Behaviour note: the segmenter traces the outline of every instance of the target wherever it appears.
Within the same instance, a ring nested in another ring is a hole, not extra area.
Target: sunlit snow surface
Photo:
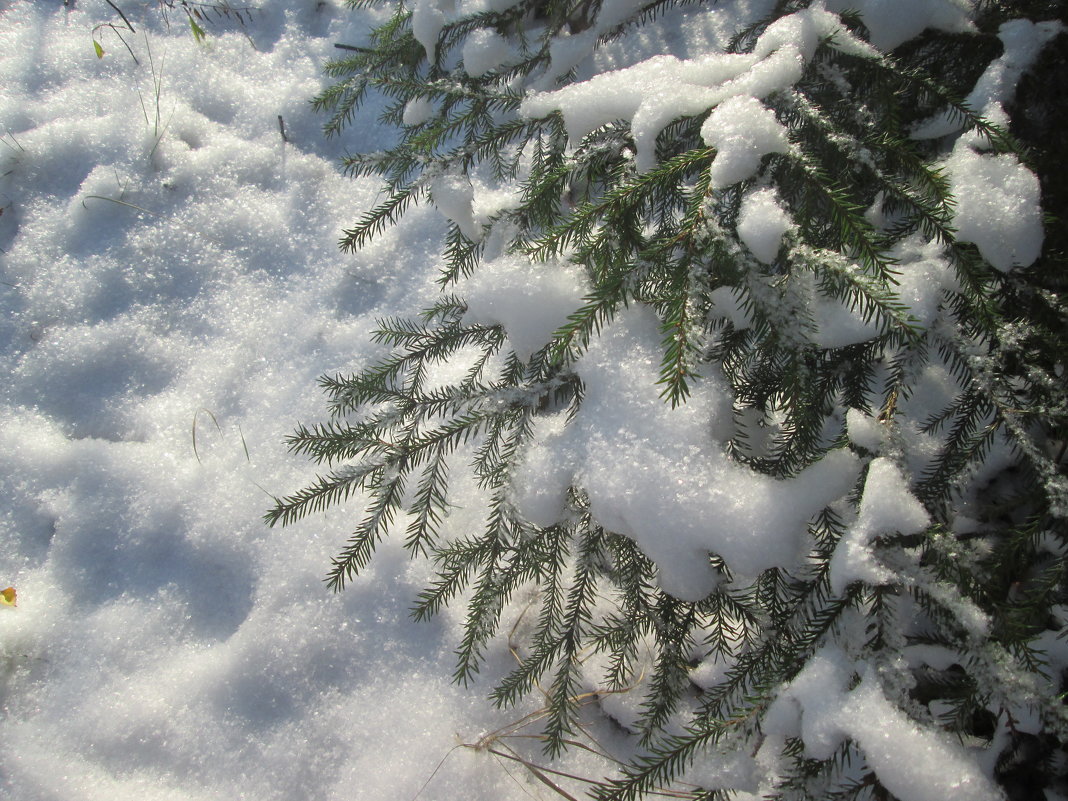
[[[323,62],[337,55],[333,42],[362,44],[370,16],[313,1],[262,3],[247,25],[209,25],[206,44],[197,45],[182,14],[172,15],[170,30],[153,3],[121,3],[136,35],[104,3],[0,3],[0,586],[16,585],[19,606],[0,615],[0,797],[19,801],[157,801],[159,799],[525,799],[532,787],[516,765],[484,751],[458,749],[529,711],[496,712],[485,700],[489,682],[465,690],[450,683],[455,619],[414,625],[407,616],[417,589],[426,577],[387,545],[380,560],[344,594],[331,595],[320,580],[345,538],[352,510],[285,529],[267,530],[261,518],[272,499],[268,493],[290,492],[314,476],[304,458],[289,457],[283,442],[296,422],[324,415],[316,377],[368,361],[373,318],[392,311],[418,309],[432,293],[438,239],[446,224],[433,209],[417,210],[402,231],[387,231],[375,246],[353,258],[337,250],[342,229],[375,200],[377,185],[341,176],[337,159],[346,151],[384,145],[373,104],[341,142],[325,142],[308,100],[324,85]],[[94,25],[109,23],[121,31],[138,64],[111,28],[95,28],[106,56],[95,56]],[[498,676],[511,658],[503,647],[486,670]]]
[[[509,747],[541,759],[522,739],[489,737],[538,707],[537,695],[517,710],[496,711],[483,699],[493,680],[515,663],[503,634],[489,654],[482,683],[467,689],[449,683],[462,611],[448,610],[431,623],[412,623],[407,611],[430,571],[386,543],[372,566],[341,595],[330,595],[320,580],[358,514],[357,504],[278,531],[260,520],[273,498],[310,482],[315,468],[283,447],[293,425],[325,416],[317,376],[356,369],[381,354],[368,338],[376,317],[410,313],[432,301],[446,216],[475,239],[494,210],[516,201],[513,193],[456,175],[436,176],[428,203],[354,257],[337,250],[340,232],[376,201],[377,185],[340,176],[339,157],[389,145],[373,98],[340,141],[325,142],[308,100],[326,84],[322,69],[337,43],[362,45],[377,12],[342,10],[340,0],[263,0],[244,23],[222,21],[198,44],[180,12],[167,19],[155,3],[121,3],[133,32],[107,3],[0,2],[0,585],[18,587],[18,609],[0,608],[0,797],[27,801],[277,799],[467,799],[481,801],[559,797],[506,754]],[[784,534],[854,484],[860,461],[841,451],[785,487],[726,460],[731,398],[714,374],[696,383],[690,404],[674,412],[658,396],[659,331],[650,310],[636,307],[619,316],[576,365],[588,393],[574,424],[545,415],[514,501],[536,522],[554,523],[569,484],[583,485],[601,522],[633,537],[661,566],[661,582],[681,596],[701,594],[716,583],[704,554],[713,547],[743,574],[795,559]],[[632,118],[646,147],[669,119],[727,100],[703,128],[724,184],[750,175],[760,156],[788,146],[760,99],[791,82],[790,60],[805,59],[831,17],[822,10],[778,24],[753,56],[724,56],[714,47],[773,5],[765,0],[718,4],[712,14],[687,10],[585,59],[594,40],[639,5],[633,0],[609,0],[596,26],[553,45],[550,69],[526,107],[531,114],[559,108],[575,137],[611,118]],[[904,719],[869,676],[854,690],[817,678],[863,667],[826,653],[781,697],[778,736],[811,731],[813,755],[850,735],[867,747],[888,788],[911,800],[982,782],[948,745]],[[956,221],[997,266],[1006,270],[1035,258],[1038,208],[1029,174],[1014,160],[989,158],[965,141],[948,164],[957,186],[977,188]],[[513,257],[495,256],[466,285],[472,321],[505,324],[515,350],[528,355],[583,301],[585,277],[557,264],[533,273]],[[925,519],[895,468],[880,461],[866,479],[867,497],[834,566],[836,582],[879,577],[869,541],[888,527],[921,526]],[[952,284],[937,248],[911,241],[900,244],[902,299],[923,325],[937,318],[937,295]],[[890,3],[866,0],[858,6],[878,42],[889,45],[911,36],[919,21],[954,31],[966,27],[965,2],[908,3],[910,18],[886,14]],[[773,260],[793,225],[771,189],[746,196],[739,241],[758,260]],[[813,290],[812,339],[827,346],[863,340],[872,329]],[[762,753],[705,764],[692,779],[759,792]],[[414,2],[416,37],[430,49],[447,16],[501,2]],[[460,50],[473,76],[507,62],[512,52],[494,35],[473,34]],[[931,364],[902,408],[934,409],[953,397],[946,370]],[[845,422],[855,444],[874,449],[882,436],[879,423],[854,410]],[[462,488],[450,513],[456,529],[480,524],[477,493]],[[579,776],[603,777],[613,766],[577,750],[557,766]],[[579,76],[619,69],[597,84],[553,93],[553,79],[580,65]],[[591,713],[589,735],[625,757],[618,727]],[[606,697],[600,707],[626,725],[640,702],[637,693]],[[925,434],[905,430],[911,469],[918,469],[934,448]],[[717,295],[716,311],[744,327],[745,312],[727,288]],[[504,635],[530,627],[522,597],[505,614]],[[1006,213],[986,230],[974,223],[996,206]],[[423,119],[428,109],[415,102],[404,111],[408,124]],[[719,667],[702,664],[694,679],[712,681]],[[655,94],[663,82],[684,88],[668,99]],[[1008,91],[997,87],[983,97],[1000,103]],[[903,748],[912,774],[894,767]]]

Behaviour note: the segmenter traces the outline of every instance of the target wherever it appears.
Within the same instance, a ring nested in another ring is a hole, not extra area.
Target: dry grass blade
[[[207,414],[221,435],[221,428],[215,415],[209,410],[205,408],[200,408],[194,414],[192,425],[192,444],[193,452],[199,464],[203,463],[200,457],[197,446],[197,422],[198,418],[201,413]],[[248,453],[246,447],[246,457]]]

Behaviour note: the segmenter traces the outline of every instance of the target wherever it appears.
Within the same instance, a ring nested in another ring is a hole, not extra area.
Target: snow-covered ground
[[[518,710],[494,710],[484,696],[513,661],[506,635],[525,621],[522,599],[508,613],[479,685],[463,688],[450,683],[462,610],[414,624],[407,613],[429,570],[389,543],[345,593],[332,596],[321,582],[358,508],[340,509],[276,530],[261,521],[273,498],[308,484],[315,468],[284,448],[294,424],[324,418],[319,375],[352,371],[381,353],[367,335],[381,316],[418,310],[433,299],[445,213],[477,234],[470,196],[450,214],[447,191],[354,256],[339,252],[337,239],[377,199],[377,182],[344,178],[337,165],[343,153],[380,149],[392,133],[376,125],[373,99],[340,140],[324,140],[309,100],[327,84],[322,69],[341,43],[358,46],[386,12],[345,10],[340,0],[257,0],[257,11],[208,24],[202,42],[182,12],[154,2],[0,0],[0,586],[17,588],[18,607],[0,606],[0,797],[21,801],[443,799],[478,801],[560,797],[549,783],[580,795],[582,781],[529,770],[515,756],[543,761],[527,734],[537,719],[537,694]],[[547,431],[522,468],[538,474],[516,499],[534,519],[560,505],[532,488],[567,486],[575,463],[619,461],[597,426],[627,428],[640,446],[624,453],[636,467],[704,488],[713,468],[746,485],[755,509],[778,487],[733,467],[695,459],[690,470],[650,445],[669,415],[639,358],[621,373],[615,367],[657,332],[635,311],[585,358],[588,403],[571,434]],[[556,323],[530,311],[555,292],[564,306],[582,296],[581,279],[561,273],[528,304],[515,301],[529,284],[520,267],[502,257],[468,285],[474,314],[507,323],[517,350],[536,349]],[[914,34],[917,20],[956,30],[963,18],[956,2],[901,3],[919,14],[877,18],[887,2],[827,0],[828,10],[862,5],[878,43],[889,46]],[[1039,216],[1032,179],[1011,226],[970,234],[992,263],[1007,270],[1036,256],[1040,234],[1023,226]],[[683,524],[710,514],[652,480],[624,507],[607,476],[583,473],[625,532],[657,527],[641,516],[672,492]],[[883,695],[820,685],[821,661],[792,692],[827,697],[826,725],[874,739],[876,722],[850,730],[840,709],[882,709]],[[561,109],[578,136],[597,114],[638,119],[644,106],[601,109],[582,93],[599,92],[593,83],[572,95],[543,92],[527,108]],[[753,218],[775,223],[739,231],[751,252],[772,258],[788,225],[770,193],[752,197]],[[578,748],[553,767],[596,779],[612,771],[609,759]],[[738,0],[701,35],[723,39],[737,20],[771,6],[762,0]],[[622,756],[623,745],[606,716],[590,714],[586,744]],[[701,532],[652,556],[666,570],[709,548]],[[953,174],[983,178],[974,198],[1027,172],[1012,161],[991,179],[968,162]],[[759,571],[775,549],[738,534],[745,542],[727,555]],[[644,386],[653,406],[628,406],[602,395],[628,383]],[[1010,91],[993,80],[1010,69],[1004,65],[972,99],[993,103]],[[917,316],[942,284],[924,281],[916,256]],[[729,103],[709,123],[710,145],[730,127]],[[836,580],[864,578],[869,564],[838,562]],[[473,72],[492,55],[492,41],[464,52]],[[917,736],[913,755],[927,753],[930,777],[942,752]],[[736,514],[723,529],[778,529]],[[908,494],[896,473],[883,471],[892,502]],[[852,462],[830,467],[846,476],[832,495],[845,493],[856,474]],[[704,420],[716,403],[698,393],[689,413]],[[706,577],[679,571],[678,587],[701,589]],[[848,425],[858,443],[866,423],[858,411]],[[616,697],[603,700],[622,720],[628,703]],[[882,714],[907,739],[912,724]],[[862,558],[867,528],[852,531]],[[921,509],[892,512],[924,521]],[[619,79],[645,75],[640,64]]]
[[[0,608],[0,797],[28,801],[259,799],[507,799],[552,796],[517,763],[464,747],[531,710],[496,712],[484,697],[505,664],[488,664],[486,684],[467,689],[450,684],[455,619],[413,624],[407,612],[424,575],[388,545],[365,575],[342,595],[331,595],[321,581],[346,532],[346,512],[271,531],[261,521],[275,494],[293,491],[313,477],[307,460],[286,454],[284,440],[296,423],[324,415],[317,376],[366,363],[374,317],[419,306],[433,290],[431,261],[446,222],[434,209],[422,210],[356,257],[338,251],[340,232],[375,198],[376,182],[347,180],[338,171],[343,152],[382,144],[373,105],[343,141],[325,142],[308,100],[326,84],[321,66],[338,53],[332,44],[364,42],[370,16],[312,0],[268,0],[243,24],[221,21],[199,45],[180,12],[166,20],[154,3],[119,3],[136,33],[103,1],[0,3],[0,586],[17,587],[18,608]]]

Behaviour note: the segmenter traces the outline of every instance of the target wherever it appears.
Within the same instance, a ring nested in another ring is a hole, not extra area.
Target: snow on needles
[[[956,742],[942,733],[919,727],[886,698],[876,673],[872,667],[861,668],[861,681],[853,690],[847,690],[850,678],[858,669],[839,649],[828,646],[815,655],[795,678],[779,695],[765,717],[764,732],[767,738],[761,750],[768,753],[783,745],[787,738],[801,736],[807,756],[826,760],[848,738],[858,745],[886,788],[903,801],[942,801],[953,798],[966,798],[970,801],[996,801],[1003,797],[999,789],[984,775],[977,760],[961,750]]]
[[[824,6],[831,12],[858,11],[869,32],[871,43],[880,50],[888,51],[909,40],[929,28],[952,32],[963,32],[975,30],[970,18],[976,5],[975,0],[824,0]]]
[[[829,580],[832,591],[840,596],[853,581],[864,581],[874,585],[885,583],[892,578],[892,573],[878,564],[871,548],[872,539],[884,534],[912,534],[922,530],[930,521],[926,512],[910,491],[903,475],[888,459],[881,457],[873,460],[869,465],[857,519],[837,545],[829,566]]]
[[[461,290],[468,304],[464,322],[489,325],[502,324],[511,347],[521,359],[526,360],[549,341],[555,331],[566,323],[569,315],[582,304],[582,299],[589,289],[588,281],[578,266],[565,261],[532,264],[525,256],[506,255],[483,263],[471,278],[462,283]]]
[[[834,46],[870,54],[870,48],[844,30],[837,16],[816,7],[784,17],[770,24],[749,54],[711,54],[686,61],[669,55],[656,56],[628,68],[609,72],[559,90],[533,93],[524,100],[520,112],[527,117],[540,117],[557,110],[562,114],[570,141],[577,144],[586,134],[617,119],[629,120],[637,151],[636,164],[643,171],[654,166],[655,139],[668,123],[680,117],[700,114],[733,98],[743,99],[741,104],[728,105],[725,112],[711,118],[701,132],[709,146],[728,143],[727,159],[732,165],[721,178],[732,183],[755,171],[760,154],[780,151],[785,143],[777,122],[766,113],[754,114],[749,126],[741,127],[743,114],[757,109],[759,99],[794,85],[822,39],[834,36]]]
[[[960,140],[947,161],[952,191],[957,200],[953,218],[958,241],[974,243],[987,261],[1000,270],[1006,272],[1017,266],[1028,266],[1039,256],[1044,236],[1038,179],[1012,154],[993,155],[975,152],[966,141]]]
[[[698,601],[719,583],[706,555],[710,550],[720,555],[738,575],[755,576],[769,567],[793,564],[806,546],[802,533],[806,520],[852,487],[860,464],[845,450],[834,451],[790,481],[777,481],[731,461],[721,446],[731,430],[730,398],[721,379],[712,376],[698,381],[687,404],[673,410],[659,395],[657,383],[661,346],[657,318],[647,307],[625,310],[591,345],[575,367],[587,390],[577,418],[566,426],[553,417],[540,425],[535,441],[515,481],[517,506],[536,523],[549,526],[564,514],[564,490],[570,485],[580,486],[589,494],[591,514],[606,528],[632,537],[659,568],[661,587],[679,598]]]
[[[770,189],[761,189],[748,193],[743,201],[737,226],[739,238],[758,260],[770,265],[778,254],[783,236],[791,227],[790,215],[778,203],[776,190]],[[713,165],[713,173],[723,155],[721,150]]]
[[[992,155],[983,152],[989,145],[981,135],[973,133],[958,137],[946,162],[953,193],[957,200],[954,217],[958,241],[975,243],[986,260],[1002,271],[1031,264],[1039,255],[1043,239],[1040,188],[1037,178],[1012,154]],[[1064,28],[1060,22],[1033,23],[1027,20],[1013,20],[1003,24],[998,32],[1005,51],[989,65],[965,100],[965,105],[1003,127],[1009,122],[1002,106],[1014,97],[1017,82],[1039,55],[1043,46]],[[938,138],[959,132],[962,124],[961,116],[945,113],[917,126],[911,135],[918,139]]]

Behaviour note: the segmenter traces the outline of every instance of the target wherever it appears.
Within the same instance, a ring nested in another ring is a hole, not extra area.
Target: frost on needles
[[[435,570],[413,613],[422,619],[453,603],[467,607],[455,678],[467,682],[518,599],[535,595],[536,625],[492,697],[507,706],[538,687],[549,698],[543,746],[555,755],[575,732],[580,694],[600,689],[602,710],[635,736],[621,773],[593,784],[598,799],[633,799],[668,789],[685,798],[1022,798],[1065,781],[1065,671],[1066,412],[1064,258],[1046,247],[1035,156],[1010,134],[1015,87],[1063,26],[1040,17],[1013,19],[1012,4],[937,0],[892,4],[871,0],[720,2],[421,0],[394,4],[365,44],[327,67],[335,82],[315,100],[338,135],[372,92],[391,99],[381,121],[399,132],[394,147],[348,158],[347,171],[384,179],[381,201],[344,233],[343,248],[360,249],[417,203],[431,202],[451,223],[439,260],[441,297],[418,317],[384,319],[373,337],[392,353],[354,374],[323,377],[332,416],[295,432],[291,447],[326,467],[314,484],[280,501],[267,519],[284,524],[342,502],[362,511],[328,578],[338,590],[367,565],[381,539],[394,535]]]

